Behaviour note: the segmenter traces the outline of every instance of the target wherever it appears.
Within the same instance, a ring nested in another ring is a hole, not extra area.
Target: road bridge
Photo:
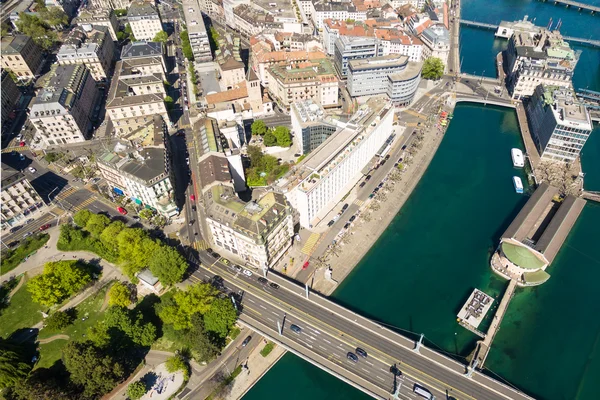
[[[462,399],[509,399],[522,400],[531,398],[521,392],[478,372],[471,373],[470,377],[466,376],[466,366],[443,355],[410,338],[395,332],[289,280],[274,273],[269,273],[268,278],[276,287],[258,282],[256,272],[250,277],[238,272],[230,263],[221,258],[217,259],[204,252],[199,252],[200,261],[190,255],[189,260],[198,267],[189,278],[193,281],[209,281],[218,275],[241,313],[240,318],[241,322],[313,364],[356,387],[375,398],[392,400],[394,391],[399,388],[398,399],[413,399],[412,389],[415,383],[425,386],[438,398],[443,398],[447,395]],[[355,363],[346,358],[347,352],[354,352],[357,347],[364,349],[369,355]],[[395,364],[403,373],[396,377],[389,369]],[[292,323],[303,329],[298,334],[289,328]]]
[[[491,24],[474,21],[462,19],[460,19],[461,25],[469,26],[479,28],[493,30],[497,30],[498,25]],[[588,45],[596,47],[600,47],[600,40],[581,38],[569,36],[563,36],[564,39],[571,42]]]
[[[562,4],[566,6],[567,8],[570,7],[575,7],[579,9],[577,10],[585,10],[589,11],[593,14],[597,12],[600,12],[600,7],[589,4],[581,3],[576,1],[568,0],[541,0],[539,1],[548,2],[552,2],[556,5],[557,4]]]

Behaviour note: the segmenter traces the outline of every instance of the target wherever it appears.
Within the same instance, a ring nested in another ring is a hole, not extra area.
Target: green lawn
[[[55,362],[61,358],[62,354],[62,349],[66,344],[68,340],[59,339],[53,341],[49,343],[40,345],[39,359],[34,368],[50,368]]]
[[[31,295],[27,290],[27,277],[25,276],[26,281],[10,300],[9,306],[2,310],[0,316],[0,336],[6,338],[15,331],[19,329],[33,326],[42,320],[41,310],[46,312],[47,308],[32,301]]]
[[[18,266],[28,256],[40,248],[44,246],[49,239],[49,235],[44,233],[45,234],[38,234],[28,238],[19,246],[13,250],[9,250],[2,254],[1,270],[3,275],[9,272]]]
[[[77,317],[74,323],[62,330],[49,330],[45,328],[41,330],[38,336],[39,339],[44,339],[59,334],[69,335],[71,339],[80,339],[86,332],[88,328],[96,324],[101,319],[103,314],[100,310],[104,300],[107,291],[111,284],[105,286],[95,293],[86,299],[76,307],[76,315]]]
[[[268,342],[264,347],[260,352],[260,353],[263,357],[267,357],[273,349],[274,347],[274,343],[272,342]]]

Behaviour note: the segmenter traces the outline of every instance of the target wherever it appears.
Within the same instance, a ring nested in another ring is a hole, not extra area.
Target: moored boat
[[[514,176],[513,177],[513,183],[516,193],[523,193],[523,185],[520,177]]]
[[[517,148],[513,148],[512,150],[511,148],[511,155],[514,168],[515,167],[521,168],[524,167],[524,158],[523,154],[521,150]]]

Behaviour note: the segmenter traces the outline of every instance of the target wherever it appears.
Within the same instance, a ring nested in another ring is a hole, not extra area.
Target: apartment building
[[[423,58],[435,57],[441,59],[444,65],[447,66],[448,57],[450,52],[450,37],[448,29],[442,25],[433,25],[425,29],[419,36],[424,45],[423,52]]]
[[[292,104],[290,114],[291,118],[292,132],[298,148],[301,154],[307,154],[319,147],[323,143],[336,131],[341,124],[325,114],[323,107],[311,100],[304,100]]]
[[[207,30],[202,15],[200,5],[198,0],[184,0],[182,4],[187,29],[191,46],[195,61],[199,63],[212,61],[212,55]]]
[[[152,73],[148,74],[142,73],[136,66],[132,67],[130,63],[139,60],[117,61],[115,68],[115,73],[111,82],[111,86],[107,97],[106,110],[107,115],[113,123],[115,132],[119,136],[127,135],[152,123],[153,116],[159,115],[166,121],[170,121],[164,100],[166,93],[164,86],[164,75],[160,73]]]
[[[8,72],[9,71],[3,69],[1,72],[1,88],[0,92],[1,98],[1,125],[3,134],[8,131],[9,125],[12,125],[12,122],[6,124],[9,119],[13,119],[11,115],[15,106],[19,101],[21,94],[19,89]]]
[[[382,49],[379,49],[377,38],[371,37],[359,37],[341,36],[335,41],[334,62],[338,75],[342,78],[346,78],[348,74],[348,63],[352,60],[356,60],[381,56]]]
[[[258,268],[270,268],[284,255],[291,245],[293,234],[293,225],[292,210],[284,196],[278,193],[269,192],[257,201],[245,203],[238,199],[231,187],[218,185],[211,187],[204,197],[207,224],[210,230],[215,247],[229,251],[239,257],[248,265]]]
[[[158,12],[152,2],[138,1],[134,1],[128,9],[127,18],[134,36],[136,40],[152,41],[157,34],[163,30],[162,23]]]
[[[407,56],[411,62],[420,62],[423,60],[424,46],[423,41],[416,37],[395,29],[375,29],[375,35],[379,42],[380,51],[383,56],[395,54]]]
[[[55,65],[51,71],[51,77],[46,85],[38,93],[30,110],[29,118],[36,130],[34,142],[35,147],[45,148],[49,146],[60,146],[68,144],[82,142],[89,138],[92,128],[91,116],[99,96],[95,81],[91,75],[89,70],[84,64],[75,64],[71,65]]]
[[[350,60],[348,64],[348,74],[347,87],[351,97],[370,96],[381,94],[387,94],[390,88],[390,76],[395,84],[391,86],[393,90],[393,96],[396,100],[395,105],[399,105],[400,99],[404,105],[411,102],[414,97],[420,81],[420,74],[423,63],[416,63],[410,62],[408,57],[396,54],[365,59]]]
[[[558,31],[551,32],[544,28],[533,27],[534,29],[524,31],[516,30],[509,40],[507,49],[505,53],[508,67],[507,82],[508,89],[513,99],[521,99],[531,96],[540,84],[568,88],[572,86],[573,74],[580,57],[581,51],[574,51]]]
[[[268,36],[270,40],[272,37],[272,42],[277,44],[276,50],[293,51],[300,51],[304,50],[309,51],[323,51],[323,46],[319,40],[310,34],[303,34],[292,32],[274,32],[274,34]]]
[[[108,28],[104,26],[98,26],[87,24],[83,24],[73,28],[60,48],[57,54],[57,62],[59,65],[82,64],[86,65],[94,79],[98,82],[105,82],[111,74],[115,53],[115,46],[108,32]]]
[[[243,64],[240,51],[241,45],[240,37],[232,37],[229,33],[219,39],[218,48],[215,53],[215,61],[218,65],[218,69],[220,77],[220,85],[225,90],[230,90],[236,85],[244,81],[246,76],[244,62]]]
[[[338,106],[339,82],[331,62],[327,59],[325,54],[321,53],[322,58],[313,58],[309,61],[292,65],[275,65],[269,68],[266,73],[268,77],[269,84],[268,89],[269,91],[281,105],[287,108],[294,102],[310,99],[320,104],[325,108]]]
[[[374,96],[360,107],[343,129],[339,129],[292,170],[278,181],[277,190],[281,191],[298,213],[301,226],[311,228],[319,223],[364,175],[377,152],[389,138],[393,128],[394,111],[389,101]]]
[[[162,43],[158,42],[147,42],[139,41],[125,45],[121,52],[121,58],[124,68],[131,68],[131,72],[144,75],[160,74],[166,81],[166,67],[164,55],[164,48]]]
[[[129,197],[139,206],[148,207],[168,218],[178,214],[177,207],[174,201],[173,176],[171,172],[171,157],[168,143],[168,134],[166,125],[160,116],[156,116],[153,120],[154,129],[160,131],[166,143],[158,146],[146,147],[140,150],[132,147],[118,147],[117,151],[106,152],[97,158],[97,165],[101,174],[115,193]]]
[[[1,50],[2,69],[9,69],[16,75],[19,80],[33,79],[40,69],[42,65],[43,58],[41,48],[35,44],[31,37],[24,35],[17,35],[10,37],[2,38],[1,45]]]
[[[538,85],[526,106],[526,111],[531,132],[537,148],[543,160],[566,162],[571,162],[576,160],[594,128],[588,110],[577,98],[572,88],[544,85]]]
[[[251,37],[256,35],[267,29],[283,30],[283,23],[276,21],[275,17],[271,14],[258,9],[248,4],[244,3],[237,6],[233,10],[234,26],[244,37]]]
[[[106,10],[111,9],[111,10],[120,9],[128,9],[132,1],[133,0],[88,0],[89,8],[98,9],[102,9]]]
[[[101,8],[83,8],[79,13],[72,21],[72,25],[80,26],[85,25],[104,26],[108,28],[108,31],[112,40],[117,42],[117,33],[119,30],[119,23],[112,7],[105,7]],[[125,8],[127,7],[114,7],[114,9]]]
[[[1,188],[0,199],[1,221],[2,229],[18,224],[28,216],[32,212],[44,205],[43,201],[24,174],[3,163],[1,165]]]
[[[359,10],[350,2],[332,2],[325,0],[321,0],[316,2],[312,2],[310,14],[315,28],[322,30],[324,27],[324,21],[328,19],[335,20],[346,20],[351,19],[355,21],[365,21],[367,18],[367,13],[366,8],[363,10]]]

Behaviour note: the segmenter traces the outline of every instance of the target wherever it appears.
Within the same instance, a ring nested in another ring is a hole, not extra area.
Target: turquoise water
[[[514,194],[510,180],[514,171],[510,163],[509,149],[520,143],[514,111],[462,104],[458,106],[446,137],[422,180],[389,228],[334,295],[337,300],[376,319],[410,332],[425,333],[430,346],[438,346],[450,354],[464,356],[472,349],[474,336],[456,324],[455,314],[474,286],[496,295],[504,288],[504,282],[494,277],[489,268],[489,255],[503,231],[527,198]],[[600,206],[588,203],[575,227],[550,269],[551,279],[541,287],[519,291],[513,300],[485,366],[539,399],[600,399],[600,321],[597,283],[600,279],[600,251],[599,247]],[[246,395],[245,399],[273,399],[281,397],[321,399],[364,399],[363,394],[296,357],[288,354]],[[463,0],[463,18],[486,22],[521,19],[524,13],[546,23],[550,16],[563,19],[562,33],[574,36],[600,38],[600,17],[532,0],[502,0],[491,2],[480,0]],[[461,31],[462,68],[464,72],[495,76],[494,56],[506,46],[504,41],[494,40],[493,32],[463,27]],[[575,86],[600,91],[600,49],[574,46],[583,50],[574,81]],[[581,156],[587,190],[600,190],[600,128],[596,127]],[[586,0],[592,4],[600,4],[600,0]]]

